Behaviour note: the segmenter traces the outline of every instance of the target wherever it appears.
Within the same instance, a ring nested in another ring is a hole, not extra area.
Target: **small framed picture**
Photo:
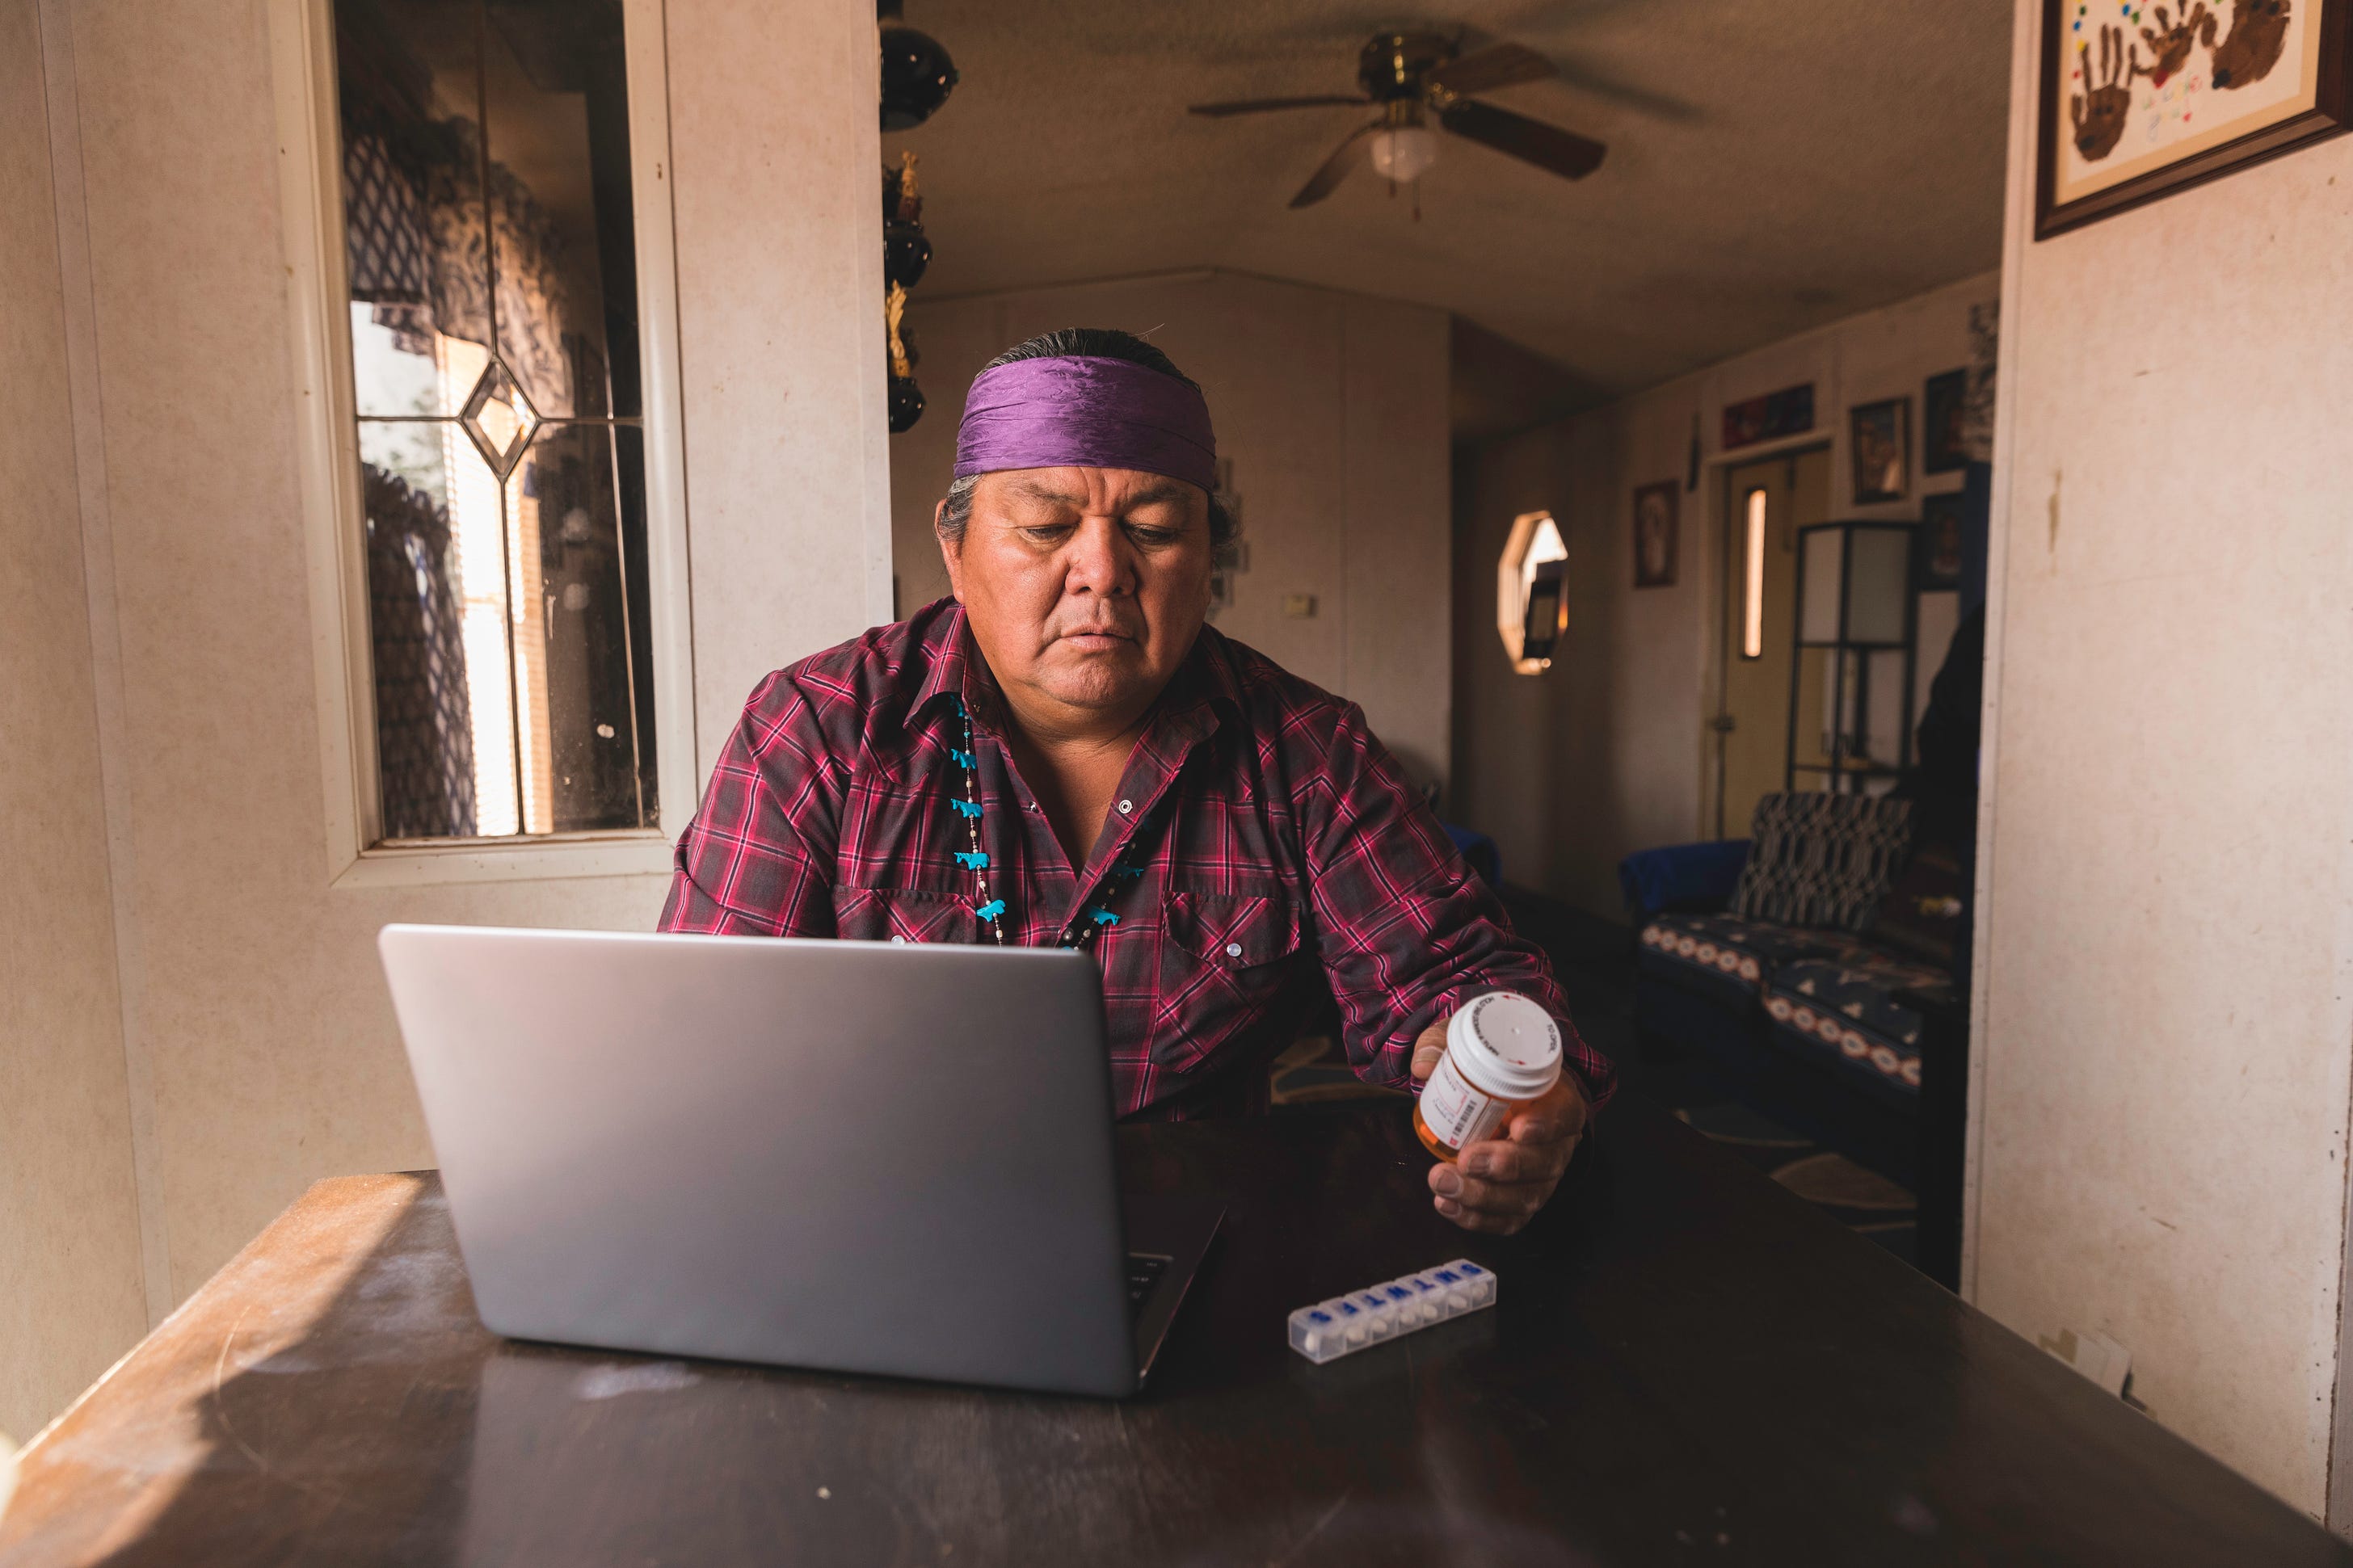
[[[1924,391],[1923,442],[1923,472],[1930,475],[1962,470],[1969,462],[1965,440],[1968,416],[1968,370],[1957,369],[1926,379]]]
[[[1958,588],[1961,578],[1965,532],[1965,500],[1961,491],[1924,496],[1922,502],[1922,520],[1915,551],[1915,587],[1923,592]]]
[[[1633,494],[1634,586],[1638,589],[1670,586],[1676,582],[1678,546],[1678,484],[1671,479],[1639,488]]]
[[[1909,493],[1909,398],[1896,398],[1856,406],[1850,412],[1854,503],[1869,504],[1903,500]]]
[[[2140,3],[2116,8],[2094,0],[2043,0],[2035,229],[2038,240],[2342,131],[2353,115],[2353,0],[2180,0],[2162,7]]]
[[[1811,431],[1814,425],[1814,386],[1809,383],[1726,405],[1722,411],[1722,449],[1727,452],[1755,444]]]

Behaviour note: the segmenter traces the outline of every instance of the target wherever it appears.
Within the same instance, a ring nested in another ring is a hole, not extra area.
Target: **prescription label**
[[[1449,1149],[1459,1150],[1468,1143],[1487,1140],[1502,1126],[1512,1102],[1474,1089],[1459,1073],[1451,1055],[1443,1057],[1425,1087],[1419,1103],[1421,1120],[1434,1136]]]

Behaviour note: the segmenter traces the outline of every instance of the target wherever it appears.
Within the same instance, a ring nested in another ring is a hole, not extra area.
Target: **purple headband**
[[[958,435],[955,479],[999,470],[1070,466],[1136,469],[1168,477],[1215,490],[1215,442],[1206,401],[1195,388],[1171,375],[1124,359],[1075,355],[1018,360],[981,373],[969,390]]]

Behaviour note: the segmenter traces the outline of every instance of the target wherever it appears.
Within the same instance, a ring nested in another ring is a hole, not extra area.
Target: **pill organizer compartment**
[[[1288,1320],[1289,1341],[1293,1351],[1320,1364],[1397,1336],[1493,1305],[1497,1297],[1497,1282],[1493,1273],[1465,1259],[1409,1275],[1293,1311]]]

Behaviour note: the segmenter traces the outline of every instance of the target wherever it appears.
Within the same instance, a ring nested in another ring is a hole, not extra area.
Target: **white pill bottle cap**
[[[1448,1025],[1448,1054],[1457,1071],[1476,1089],[1498,1098],[1518,1101],[1536,1098],[1555,1087],[1561,1069],[1562,1042],[1558,1023],[1542,1007],[1525,996],[1501,991],[1483,994],[1456,1011]]]

